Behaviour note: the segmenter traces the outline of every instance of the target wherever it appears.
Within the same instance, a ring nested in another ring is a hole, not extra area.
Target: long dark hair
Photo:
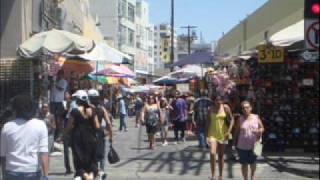
[[[29,120],[33,118],[35,114],[35,111],[34,106],[32,100],[30,96],[25,94],[21,94],[23,95],[17,95],[17,96],[13,98],[12,103],[12,108],[13,112],[15,112],[17,118],[20,118],[25,120]]]
[[[77,105],[79,106],[83,106],[84,108],[84,112],[87,116],[87,109],[91,107],[90,106],[88,102],[89,101],[78,99],[77,100]]]

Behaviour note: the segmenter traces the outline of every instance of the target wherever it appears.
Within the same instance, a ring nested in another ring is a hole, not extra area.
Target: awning
[[[147,75],[150,73],[147,71],[139,70],[135,70],[135,73]]]
[[[90,52],[85,54],[79,55],[79,57],[80,57],[87,60],[102,62],[118,64],[125,64],[132,61],[132,57],[104,43],[97,43],[95,48]]]
[[[304,20],[302,20],[286,28],[281,30],[270,37],[270,39],[271,43],[275,46],[280,46],[285,47],[290,46],[295,43],[304,40]]]
[[[56,54],[70,53],[79,54],[91,51],[95,46],[94,42],[92,40],[88,39],[76,34],[71,33],[67,31],[52,29],[52,30],[35,34],[30,38],[24,42],[19,46],[17,51],[20,56],[27,58],[31,58],[36,57],[43,54],[50,53],[58,53]]]

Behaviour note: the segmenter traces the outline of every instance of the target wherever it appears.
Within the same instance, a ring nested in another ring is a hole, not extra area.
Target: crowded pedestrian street
[[[320,85],[319,66],[320,30],[320,0],[181,0],[0,0],[0,180],[299,180],[319,180]]]
[[[195,138],[191,137],[184,143],[173,145],[173,133],[170,132],[169,142],[168,146],[162,146],[158,141],[155,150],[149,150],[147,146],[147,137],[143,128],[135,128],[133,117],[128,122],[129,129],[128,132],[115,132],[115,148],[119,154],[121,160],[118,164],[112,165],[107,164],[105,169],[107,174],[107,179],[114,180],[164,180],[176,180],[180,179],[189,180],[205,180],[209,179],[210,170],[209,163],[209,154],[208,150],[199,150]],[[319,158],[317,154],[298,155],[274,154],[270,154],[259,158],[258,163],[260,168],[257,171],[257,176],[262,180],[298,180],[319,179]],[[62,155],[51,156],[49,172],[50,179],[59,180],[70,180],[74,176],[65,174]],[[233,160],[229,160],[226,156],[226,164],[224,169],[225,179],[233,179],[238,180],[241,173],[240,165]],[[107,147],[106,152],[109,151]]]

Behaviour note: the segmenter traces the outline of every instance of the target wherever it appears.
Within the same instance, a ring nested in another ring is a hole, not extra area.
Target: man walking
[[[123,130],[127,132],[128,131],[126,123],[126,118],[127,112],[124,98],[123,97],[121,94],[118,94],[117,98],[119,102],[119,107],[117,108],[119,108],[120,124],[119,131],[122,131]]]
[[[205,130],[206,124],[208,117],[209,107],[214,103],[209,99],[211,98],[206,97],[206,95],[205,91],[201,91],[200,93],[200,97],[196,99],[195,103],[194,104],[194,117],[193,124],[195,125],[198,138],[199,146],[200,149],[205,149],[207,145],[206,146],[206,141]]]
[[[187,120],[188,108],[186,100],[183,97],[183,95],[179,95],[181,94],[177,91],[175,96],[176,96],[177,99],[176,100],[172,102],[173,112],[173,117],[172,121],[174,132],[175,140],[175,144],[177,144],[179,140],[183,141],[184,143],[185,139],[186,122]],[[180,140],[179,137],[179,131],[181,132],[180,136]]]
[[[44,121],[38,119],[34,119],[35,111],[30,97],[26,95],[18,95],[13,100],[12,105],[12,109],[15,114],[16,119],[5,124],[1,134],[1,144],[0,153],[2,166],[4,174],[3,180],[40,180],[42,175],[42,179],[48,179],[48,133],[46,125]]]
[[[68,85],[67,81],[64,78],[64,72],[63,70],[59,70],[57,74],[57,77],[55,82],[52,86],[52,92],[50,108],[51,106],[51,112],[55,117],[57,127],[55,135],[56,138],[60,136],[60,134],[62,131],[64,119],[63,115],[65,111],[63,103],[65,97],[65,93]]]

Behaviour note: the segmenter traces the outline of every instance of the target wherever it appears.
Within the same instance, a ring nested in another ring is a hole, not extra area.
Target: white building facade
[[[154,44],[153,31],[153,27],[154,26],[150,25],[149,18],[149,5],[147,1],[143,0],[137,0],[136,7],[136,54],[135,58],[134,69],[138,76],[148,79],[148,75],[149,76],[154,74],[154,57],[153,50]]]
[[[166,64],[170,64],[171,48],[171,26],[168,24],[162,23],[164,24],[155,25],[154,28],[154,50],[155,68],[158,69],[164,69]],[[176,52],[177,46],[177,37],[175,32],[174,35],[174,47],[175,47],[174,51]],[[177,60],[177,53],[174,53],[174,61]]]
[[[120,50],[121,51],[134,57],[136,53],[136,42],[135,38],[136,28],[135,22],[136,0],[95,0],[91,2],[91,11],[96,20],[99,25],[105,41],[110,45]]]

